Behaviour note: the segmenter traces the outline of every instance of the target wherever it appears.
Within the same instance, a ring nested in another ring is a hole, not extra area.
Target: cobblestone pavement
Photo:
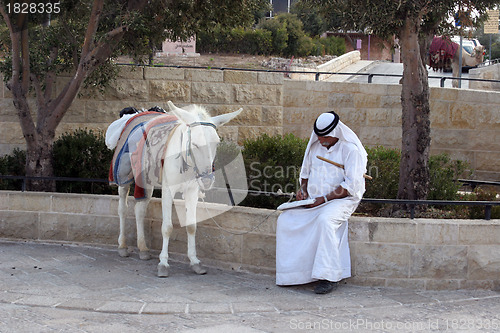
[[[163,279],[155,277],[157,260],[141,261],[135,252],[128,258],[120,258],[114,248],[4,240],[0,240],[0,332],[238,332],[294,332],[303,331],[410,332],[446,331],[451,332],[496,332],[500,330],[500,292],[479,290],[445,291],[415,291],[400,289],[365,287],[343,284],[333,293],[326,295],[315,295],[312,291],[313,285],[290,287],[276,287],[273,276],[243,273],[210,268],[207,275],[199,276],[192,273],[188,265],[182,262],[172,262],[171,276]]]

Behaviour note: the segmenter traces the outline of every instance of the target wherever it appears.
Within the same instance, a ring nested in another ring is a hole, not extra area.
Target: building
[[[273,10],[269,13],[269,17],[272,17],[278,14],[283,13],[289,13],[291,6],[298,0],[270,0],[271,5]]]

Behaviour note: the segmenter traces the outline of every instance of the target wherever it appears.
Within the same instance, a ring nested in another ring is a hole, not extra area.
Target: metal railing
[[[410,218],[415,219],[415,206],[424,205],[449,206],[449,205],[474,206],[484,206],[485,212],[484,220],[491,220],[492,206],[500,206],[500,201],[462,201],[440,200],[413,200],[391,199],[384,199],[364,198],[360,201],[363,203],[386,204],[405,205],[410,208]],[[26,189],[26,181],[29,180],[53,181],[76,182],[105,183],[109,183],[108,179],[94,179],[65,177],[41,177],[19,176],[0,175],[0,179],[15,180],[23,180],[22,187],[23,193]],[[282,197],[290,197],[293,193],[281,193],[262,191],[248,190],[244,190],[245,192],[254,195],[262,195]],[[213,188],[213,190],[227,191],[232,189],[224,188]],[[493,185],[499,185],[499,183],[493,182],[481,182],[483,186],[486,183],[496,183]]]
[[[144,67],[161,67],[172,68],[195,69],[225,70],[238,71],[258,72],[291,74],[314,75],[315,77],[315,81],[319,81],[321,75],[337,75],[360,76],[367,76],[367,83],[373,83],[373,77],[402,77],[402,74],[389,74],[367,73],[357,73],[331,72],[313,71],[309,72],[286,70],[260,69],[235,68],[227,67],[196,66],[180,65],[155,65],[151,66],[136,64],[130,64],[118,63],[117,65],[123,66]],[[440,79],[440,87],[444,87],[445,81],[448,80],[459,80],[487,82],[496,83],[500,83],[500,80],[465,78],[442,76],[428,76],[429,79]]]

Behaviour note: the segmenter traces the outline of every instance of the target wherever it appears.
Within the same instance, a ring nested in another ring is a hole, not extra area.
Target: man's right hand
[[[308,198],[308,196],[307,192],[305,192],[301,190],[300,189],[297,193],[296,198],[296,200],[304,200]]]

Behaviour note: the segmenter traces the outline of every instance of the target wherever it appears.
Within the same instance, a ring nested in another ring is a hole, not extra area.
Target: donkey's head
[[[184,108],[177,108],[170,100],[167,104],[172,112],[176,115],[180,122],[186,125],[182,141],[182,153],[188,166],[192,167],[196,175],[196,179],[203,190],[207,190],[211,188],[214,182],[214,169],[213,165],[217,149],[220,139],[216,131],[216,128],[228,122],[237,116],[243,110],[240,109],[232,113],[211,117],[203,107],[194,104]]]

